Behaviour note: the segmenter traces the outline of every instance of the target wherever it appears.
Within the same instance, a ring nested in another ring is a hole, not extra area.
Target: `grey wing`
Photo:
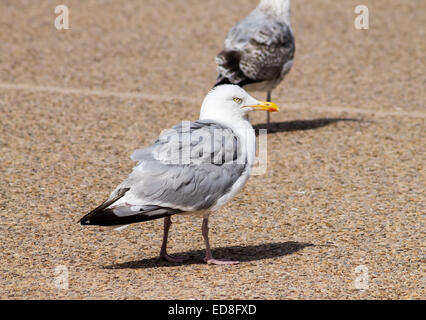
[[[224,50],[220,52],[216,59],[219,76],[218,81],[222,78],[226,78],[232,83],[243,85],[255,82],[268,81],[282,78],[290,69],[292,64],[295,48],[294,37],[290,26],[284,22],[268,17],[260,12],[254,12],[233,27],[228,34],[225,41]]]
[[[126,180],[111,194],[110,198],[115,197],[117,192],[129,187],[129,191],[112,206],[124,210],[137,212],[141,208],[148,205],[176,209],[182,211],[194,211],[207,209],[214,205],[218,199],[228,192],[246,168],[247,162],[245,155],[241,153],[240,142],[232,130],[215,123],[200,120],[195,122],[184,122],[163,133],[151,147],[135,151],[131,158],[138,163]]]

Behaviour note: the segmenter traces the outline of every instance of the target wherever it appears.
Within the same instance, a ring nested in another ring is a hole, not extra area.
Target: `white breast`
[[[238,129],[234,129],[235,134],[239,136],[242,147],[247,156],[247,162],[246,167],[240,178],[235,182],[230,191],[219,199],[213,207],[208,210],[210,211],[214,211],[218,209],[224,205],[229,201],[243,188],[249,177],[255,159],[256,147],[256,139],[254,130],[250,123],[245,119],[243,124],[242,122],[238,127]]]

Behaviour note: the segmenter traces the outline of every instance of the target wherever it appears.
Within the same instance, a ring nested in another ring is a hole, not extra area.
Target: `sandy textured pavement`
[[[76,222],[80,217],[103,201],[114,187],[127,176],[133,165],[129,157],[134,149],[151,144],[162,130],[184,120],[197,119],[202,99],[212,85],[216,76],[214,59],[229,28],[258,4],[255,0],[192,0],[64,1],[70,8],[70,30],[57,31],[54,26],[56,1],[40,0],[32,1],[2,0],[0,7],[0,299],[96,299],[247,299],[425,299],[425,229],[426,91],[425,40],[426,2],[422,0],[385,0],[361,1],[370,8],[370,30],[354,29],[354,9],[359,0],[293,0],[293,26],[296,39],[296,57],[293,69],[286,79],[273,93],[273,100],[280,104],[282,112],[271,116],[278,132],[268,134],[268,165],[266,174],[252,177],[239,195],[211,218],[211,240],[215,257],[240,260],[241,264],[233,266],[209,266],[203,263],[204,249],[201,233],[201,220],[186,216],[174,217],[168,251],[192,257],[183,265],[168,264],[158,258],[162,234],[162,220],[133,225],[120,233],[107,228],[82,228]],[[253,123],[261,126],[265,119],[264,112],[251,117]],[[265,94],[255,94],[261,100]]]

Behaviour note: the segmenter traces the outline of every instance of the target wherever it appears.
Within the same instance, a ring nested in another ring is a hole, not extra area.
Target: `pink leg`
[[[212,255],[209,243],[208,232],[209,231],[208,224],[208,218],[204,218],[203,220],[202,229],[202,234],[205,241],[206,249],[206,254],[205,261],[209,264],[224,265],[237,264],[240,262],[236,261],[228,260],[214,259]]]
[[[164,230],[163,241],[160,253],[160,257],[161,257],[167,261],[175,263],[181,263],[186,260],[189,258],[180,257],[176,257],[172,256],[167,253],[167,246],[168,234],[170,227],[172,223],[170,217],[166,217],[164,220]]]

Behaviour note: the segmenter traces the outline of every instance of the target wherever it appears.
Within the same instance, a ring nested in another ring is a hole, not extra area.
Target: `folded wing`
[[[290,26],[284,22],[278,20],[266,15],[259,11],[254,11],[243,20],[236,24],[229,32],[224,43],[224,50],[220,52],[216,58],[217,68],[219,75],[217,81],[217,85],[227,83],[237,84],[241,86],[253,83],[267,81],[280,80],[290,70],[294,55],[295,47],[293,34]]]
[[[113,191],[106,202],[85,216],[80,220],[81,224],[110,225],[119,225],[155,219],[182,212],[204,210],[210,208],[224,195],[228,192],[246,168],[247,160],[241,151],[240,142],[232,130],[217,123],[199,120],[194,122],[184,122],[163,133],[154,144],[147,148],[134,151],[131,158],[138,162],[126,180]]]

